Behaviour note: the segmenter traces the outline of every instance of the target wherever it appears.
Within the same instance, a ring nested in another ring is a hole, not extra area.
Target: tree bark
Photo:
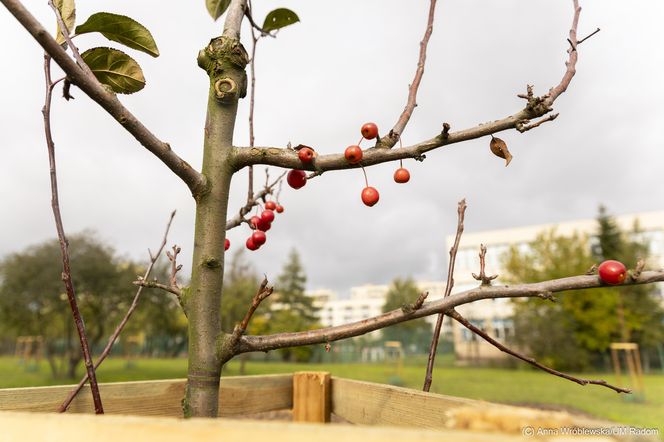
[[[224,247],[229,189],[234,170],[232,141],[238,100],[246,94],[247,78],[244,70],[249,58],[238,39],[223,36],[212,40],[208,46],[199,53],[198,60],[199,66],[207,72],[210,80],[202,172],[208,183],[207,191],[197,198],[194,250],[190,291],[183,299],[189,322],[189,362],[187,392],[183,405],[185,417],[218,417],[218,396],[222,359],[218,351],[218,344],[224,337],[221,327],[220,309],[224,266]]]

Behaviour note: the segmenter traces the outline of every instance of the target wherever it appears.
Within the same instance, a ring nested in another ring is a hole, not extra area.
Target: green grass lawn
[[[548,405],[563,407],[569,410],[578,410],[598,417],[641,427],[659,427],[664,432],[664,375],[646,375],[644,380],[646,391],[646,402],[629,401],[630,396],[621,395],[600,386],[583,386],[540,372],[528,369],[516,370],[488,368],[470,368],[450,367],[445,360],[434,374],[431,392],[504,403]],[[303,364],[249,361],[246,367],[248,375],[258,374],[287,373],[304,370],[328,371],[336,376],[381,383],[395,382],[397,374],[395,366],[388,364],[361,364],[353,363]],[[186,359],[137,359],[128,364],[126,360],[109,358],[98,371],[99,382],[111,382],[135,380],[182,378],[186,376]],[[16,358],[2,357],[0,361],[0,388],[62,384],[71,382],[52,379],[47,364],[43,363],[39,368],[21,366]],[[419,360],[403,366],[398,376],[403,385],[410,388],[421,389],[424,373],[424,363]],[[224,375],[239,375],[239,362],[233,360],[224,370]],[[598,377],[616,384],[613,375],[585,375],[586,377]]]

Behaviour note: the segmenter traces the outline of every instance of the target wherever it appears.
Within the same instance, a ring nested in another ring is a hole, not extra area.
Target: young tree
[[[272,292],[265,281],[260,287],[242,321],[229,334],[223,331],[221,318],[226,230],[251,222],[245,216],[272,192],[273,185],[255,193],[251,183],[246,203],[235,216],[229,217],[229,196],[233,175],[246,168],[251,178],[253,165],[265,165],[294,170],[288,180],[292,187],[298,188],[322,174],[336,170],[365,168],[383,163],[410,158],[423,161],[427,152],[467,140],[491,136],[490,151],[509,161],[510,156],[505,143],[492,135],[512,128],[525,133],[557,117],[552,112],[555,100],[566,90],[575,74],[580,45],[587,37],[578,39],[577,30],[581,9],[577,0],[573,0],[573,16],[569,34],[566,67],[560,81],[540,97],[530,85],[520,97],[525,100],[525,106],[513,114],[484,124],[457,130],[446,123],[431,138],[394,150],[415,109],[418,89],[423,77],[428,42],[432,32],[436,0],[431,0],[426,28],[420,47],[417,69],[409,88],[406,106],[393,126],[376,137],[375,145],[367,149],[353,148],[349,154],[307,155],[306,146],[255,146],[251,135],[249,146],[237,146],[234,142],[234,128],[240,100],[246,96],[249,83],[245,69],[250,60],[241,40],[241,27],[246,16],[254,31],[262,35],[274,35],[277,30],[298,21],[293,11],[281,8],[269,13],[260,27],[248,0],[206,0],[207,8],[215,20],[225,14],[223,32],[198,53],[198,64],[209,77],[207,114],[204,131],[203,163],[200,171],[191,166],[166,143],[158,138],[124,106],[115,94],[138,91],[146,84],[139,66],[126,54],[109,48],[94,48],[79,54],[70,33],[99,32],[110,39],[156,56],[159,52],[148,30],[133,20],[113,14],[96,14],[75,29],[74,0],[58,0],[54,6],[59,26],[57,42],[18,0],[0,0],[45,50],[46,102],[43,112],[50,163],[54,213],[60,238],[68,297],[75,313],[75,293],[68,277],[68,251],[58,205],[54,145],[50,129],[50,103],[54,87],[62,81],[65,97],[69,98],[72,84],[90,97],[184,182],[190,191],[196,206],[195,234],[190,288],[181,290],[172,283],[168,288],[177,294],[189,322],[189,362],[187,392],[183,403],[185,416],[218,416],[219,379],[222,365],[239,354],[255,351],[266,351],[303,345],[324,344],[433,314],[448,315],[459,321],[464,321],[453,307],[476,300],[497,297],[547,297],[550,292],[601,286],[597,276],[581,276],[523,286],[470,290],[429,304],[418,298],[410,308],[396,310],[361,322],[316,330],[253,336],[245,335],[251,317],[260,303]],[[627,283],[645,283],[664,278],[664,272],[644,272]],[[362,195],[366,205],[374,205],[379,194],[368,183]],[[55,61],[66,74],[62,80],[51,80],[50,61]],[[88,354],[85,363],[95,396],[94,370]],[[624,391],[600,381],[567,378],[582,384],[593,383]],[[82,320],[76,318],[84,354],[86,350]],[[97,411],[102,412],[100,397],[94,397]],[[372,139],[374,130],[368,130],[362,135]]]

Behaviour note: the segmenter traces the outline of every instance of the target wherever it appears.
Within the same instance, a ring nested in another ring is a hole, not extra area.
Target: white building
[[[593,237],[596,233],[597,223],[596,219],[585,219],[553,224],[535,225],[506,229],[464,233],[457,253],[454,292],[459,292],[477,287],[478,282],[472,277],[472,273],[479,273],[479,257],[480,245],[484,244],[488,250],[485,261],[487,274],[498,274],[499,278],[493,282],[500,285],[500,278],[505,272],[501,260],[512,245],[524,250],[540,233],[554,229],[559,236],[570,236],[576,232],[588,235],[592,243]],[[511,321],[512,309],[509,299],[496,299],[479,301],[456,308],[460,313],[494,337],[502,341],[514,332]],[[639,239],[650,244],[650,257],[647,268],[661,268],[664,264],[664,211],[656,211],[624,215],[614,217],[622,231],[631,231],[637,219],[642,233]],[[489,359],[506,357],[503,353],[474,335],[455,322],[453,328],[456,355],[458,359]],[[448,250],[454,242],[454,236],[447,236]]]
[[[382,314],[383,309],[390,286],[386,285],[367,284],[351,288],[350,298],[341,300],[336,293],[327,289],[322,289],[307,291],[307,295],[315,299],[315,305],[320,308],[319,318],[323,326],[336,326],[365,319]],[[439,299],[444,295],[445,282],[427,281],[414,282],[420,292],[429,291],[427,301]],[[428,318],[435,322],[435,318]]]

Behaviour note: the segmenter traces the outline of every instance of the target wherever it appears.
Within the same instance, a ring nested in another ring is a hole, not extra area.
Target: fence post
[[[293,421],[302,422],[310,422],[325,423],[330,421],[331,404],[330,400],[331,396],[330,391],[330,372],[295,372],[293,378]]]

